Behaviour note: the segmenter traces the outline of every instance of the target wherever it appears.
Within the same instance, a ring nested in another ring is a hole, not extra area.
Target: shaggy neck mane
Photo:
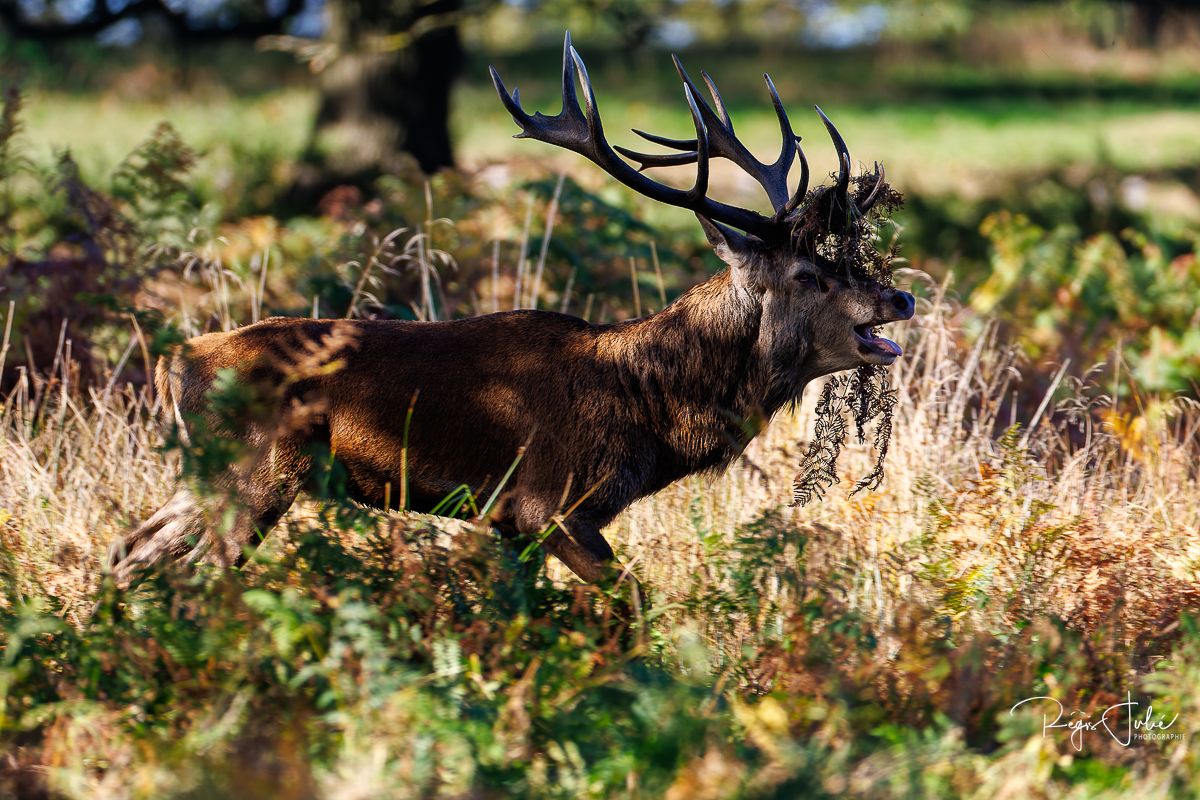
[[[728,269],[685,293],[660,313],[612,326],[598,341],[598,355],[616,364],[619,379],[630,401],[630,410],[648,430],[658,431],[686,471],[720,467],[732,460],[780,407],[797,396],[801,386],[783,378],[779,365],[771,363],[769,344],[763,324],[766,308],[761,297],[736,283]]]

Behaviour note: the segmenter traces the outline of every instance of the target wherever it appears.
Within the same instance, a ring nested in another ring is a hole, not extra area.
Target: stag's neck
[[[686,472],[716,467],[733,460],[782,404],[798,396],[803,385],[781,387],[763,340],[763,300],[753,292],[741,286],[726,271],[695,287],[658,314],[616,325],[600,338],[601,352],[615,361],[632,411],[642,417],[640,421],[673,451]]]

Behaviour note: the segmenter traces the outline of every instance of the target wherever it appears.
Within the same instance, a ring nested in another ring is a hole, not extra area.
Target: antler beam
[[[679,152],[660,154],[641,153],[621,146],[611,147],[605,138],[593,90],[584,62],[573,46],[569,31],[564,38],[562,81],[562,109],[555,117],[536,112],[531,115],[522,108],[516,88],[509,94],[495,67],[488,68],[501,100],[521,130],[516,138],[531,138],[582,154],[629,188],[660,202],[684,208],[768,240],[785,235],[784,219],[798,208],[808,192],[809,166],[771,77],[763,75],[779,122],[782,141],[779,157],[770,164],[758,160],[736,136],[727,108],[713,79],[705,72],[701,73],[713,102],[707,103],[677,56],[672,56],[694,122],[695,139],[674,139],[634,129],[641,138]],[[774,213],[768,217],[751,210],[725,204],[707,197],[710,157],[728,158],[754,179],[766,192]],[[850,157],[843,138],[818,106],[818,111],[838,152],[839,171],[833,197],[835,207],[849,213]],[[642,173],[647,168],[693,164],[697,165],[695,184],[684,191],[653,180]],[[859,214],[865,213],[877,199],[883,182],[882,170],[876,165],[878,180],[869,196],[854,206]],[[793,160],[801,162],[800,183],[789,193],[788,178]],[[581,109],[577,87],[583,85],[583,105]],[[621,155],[639,164],[636,170]]]
[[[688,158],[697,164],[697,179],[690,190],[681,190],[652,180],[625,162],[606,141],[592,86],[582,59],[573,47],[569,32],[564,41],[562,87],[563,107],[559,114],[549,117],[539,112],[530,115],[521,107],[518,91],[508,92],[495,68],[490,68],[491,76],[504,106],[522,129],[517,138],[532,138],[579,153],[595,163],[617,180],[642,194],[660,202],[692,210],[714,220],[766,238],[777,235],[771,219],[753,211],[725,204],[707,197],[708,184],[709,140],[702,109],[691,86],[685,85],[685,98],[691,110],[696,134]],[[584,90],[584,108],[580,107],[576,87],[579,82]]]

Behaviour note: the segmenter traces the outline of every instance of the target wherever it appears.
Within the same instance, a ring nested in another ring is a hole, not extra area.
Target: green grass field
[[[694,75],[707,66],[722,87],[739,134],[764,159],[778,150],[778,129],[765,89],[755,76],[766,68],[773,76],[817,174],[836,168],[826,136],[811,106],[818,103],[835,120],[860,164],[884,160],[890,176],[902,190],[973,197],[992,193],[1020,176],[1068,165],[1086,168],[1102,164],[1127,172],[1169,170],[1195,163],[1195,131],[1200,123],[1191,85],[1164,77],[1143,87],[1126,83],[1114,94],[1064,91],[1066,77],[987,84],[975,72],[955,80],[952,71],[933,86],[894,66],[876,83],[858,85],[859,77],[810,60],[734,58],[698,52],[686,59]],[[201,166],[202,184],[222,188],[251,160],[285,167],[306,143],[316,96],[302,87],[240,96],[219,91],[152,101],[111,95],[31,90],[25,124],[36,153],[68,146],[86,170],[95,174],[115,163],[165,119],[206,156]],[[590,72],[610,140],[636,147],[641,140],[629,131],[635,127],[667,135],[688,136],[692,125],[666,53],[641,53],[635,68],[605,53]],[[593,173],[580,159],[535,143],[512,140],[513,124],[496,97],[482,59],[471,62],[455,97],[452,124],[461,163],[469,168],[517,157],[583,176]],[[495,59],[509,87],[520,86],[526,110],[558,111],[557,63],[544,54],[529,60]],[[727,188],[739,195],[747,190],[727,177]],[[895,80],[900,98],[888,95],[887,80]]]

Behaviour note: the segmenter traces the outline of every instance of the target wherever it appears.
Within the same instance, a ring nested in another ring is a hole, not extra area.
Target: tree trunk
[[[450,90],[463,65],[464,57],[457,27],[451,24],[436,25],[402,45],[380,45],[393,36],[393,41],[406,38],[420,5],[414,1],[408,16],[395,10],[401,3],[385,0],[327,0],[330,27],[327,37],[338,52],[333,61],[319,74],[320,100],[312,138],[300,165],[291,198],[298,204],[310,207],[327,191],[342,184],[368,188],[379,176],[411,170],[412,161],[426,174],[454,165],[449,130]]]
[[[1135,17],[1134,33],[1136,45],[1145,48],[1154,48],[1160,43],[1164,18],[1171,0],[1140,0],[1132,4]]]
[[[1200,10],[1200,0],[1132,0],[1129,5],[1133,13],[1132,40],[1135,45],[1147,48],[1156,48],[1187,41],[1188,34],[1194,30],[1197,14]]]

